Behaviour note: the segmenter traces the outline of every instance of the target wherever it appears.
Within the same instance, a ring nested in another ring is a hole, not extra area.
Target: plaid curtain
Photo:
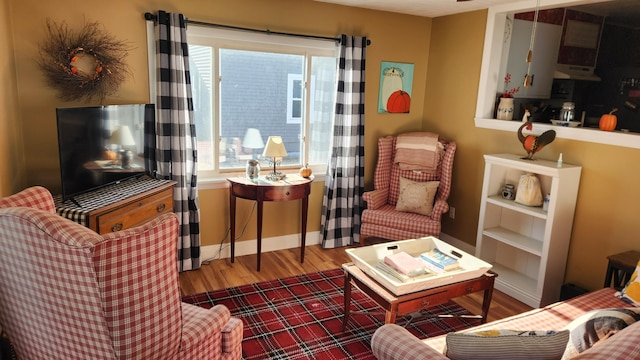
[[[333,132],[331,156],[329,160],[325,183],[321,223],[322,243],[323,248],[332,248],[344,246],[359,242],[361,220],[360,218],[364,203],[361,197],[364,189],[364,106],[366,37],[360,37],[341,35],[338,71],[338,88]]]
[[[174,191],[174,212],[178,215],[180,222],[180,229],[177,258],[179,271],[196,269],[200,267],[200,238],[197,181],[197,149],[188,55],[188,46],[186,42],[186,24],[183,14],[173,14],[159,11],[155,25],[157,78],[156,123],[145,126],[146,142],[145,156],[148,168],[158,178],[177,181]]]

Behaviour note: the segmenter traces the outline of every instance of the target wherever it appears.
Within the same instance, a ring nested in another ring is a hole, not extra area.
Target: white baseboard
[[[292,234],[288,235],[266,238],[262,238],[262,253],[266,252],[294,248],[299,248],[301,240],[299,234]],[[221,250],[219,245],[210,245],[201,247],[201,261],[213,259],[230,258],[230,244],[224,243]],[[235,252],[235,256],[251,255],[257,253],[257,239],[236,242]],[[440,239],[461,250],[473,255],[475,254],[475,247],[454,237],[441,233]],[[307,233],[306,240],[306,245],[317,245],[321,244],[321,237],[319,231]]]
[[[301,239],[299,234],[291,234],[289,235],[265,238],[262,239],[262,253],[279,250],[294,248],[299,248],[301,243]],[[210,245],[201,247],[201,262],[212,259],[231,258],[230,243],[224,243],[221,250],[219,245]],[[242,241],[236,242],[235,251],[235,256],[251,255],[257,253],[257,239]],[[321,244],[321,239],[319,231],[307,233],[305,242],[307,246]]]

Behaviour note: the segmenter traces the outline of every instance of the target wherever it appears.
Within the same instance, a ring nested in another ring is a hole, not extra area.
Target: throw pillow
[[[565,351],[569,337],[569,331],[528,331],[506,330],[487,330],[483,331],[450,333],[446,335],[446,342],[445,355],[451,360],[493,360],[497,359],[524,360],[540,360],[559,359]]]
[[[588,312],[577,318],[567,325],[565,329],[570,330],[570,338],[562,359],[569,359],[578,354],[594,346],[600,341],[604,341],[609,337],[640,319],[640,308],[613,308],[611,309],[601,309]]]
[[[396,207],[397,211],[407,212],[420,214],[428,216],[431,215],[435,196],[439,185],[439,181],[421,182],[414,181],[400,177],[399,182],[399,195]]]
[[[629,281],[618,295],[621,299],[640,307],[640,279],[637,277],[640,272],[640,263],[639,261]]]

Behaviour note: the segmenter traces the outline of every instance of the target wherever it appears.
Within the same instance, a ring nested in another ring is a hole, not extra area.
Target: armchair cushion
[[[423,215],[430,216],[432,212],[436,192],[439,185],[439,181],[419,182],[409,180],[402,177],[401,176],[399,184],[399,194],[398,201],[396,205],[396,210],[406,212],[415,213]]]

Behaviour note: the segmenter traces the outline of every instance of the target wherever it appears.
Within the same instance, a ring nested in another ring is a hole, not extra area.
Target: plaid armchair
[[[0,325],[11,341],[17,355],[22,359],[241,359],[242,321],[231,317],[228,309],[221,305],[206,309],[181,302],[176,261],[178,222],[176,214],[166,214],[138,227],[101,236],[85,227],[57,215],[51,194],[43,187],[34,187],[0,200]]]
[[[390,240],[399,240],[417,238],[428,236],[440,236],[442,214],[448,211],[449,207],[447,202],[450,192],[454,157],[456,149],[456,143],[442,139],[437,140],[444,146],[444,152],[439,165],[435,174],[411,170],[402,170],[398,164],[394,163],[397,137],[387,136],[378,140],[378,159],[374,175],[374,190],[363,193],[363,198],[367,204],[367,208],[362,212],[360,244],[364,245],[366,237],[378,237]],[[440,181],[434,200],[433,209],[429,216],[416,213],[397,211],[396,206],[398,202],[400,177],[418,182]]]

